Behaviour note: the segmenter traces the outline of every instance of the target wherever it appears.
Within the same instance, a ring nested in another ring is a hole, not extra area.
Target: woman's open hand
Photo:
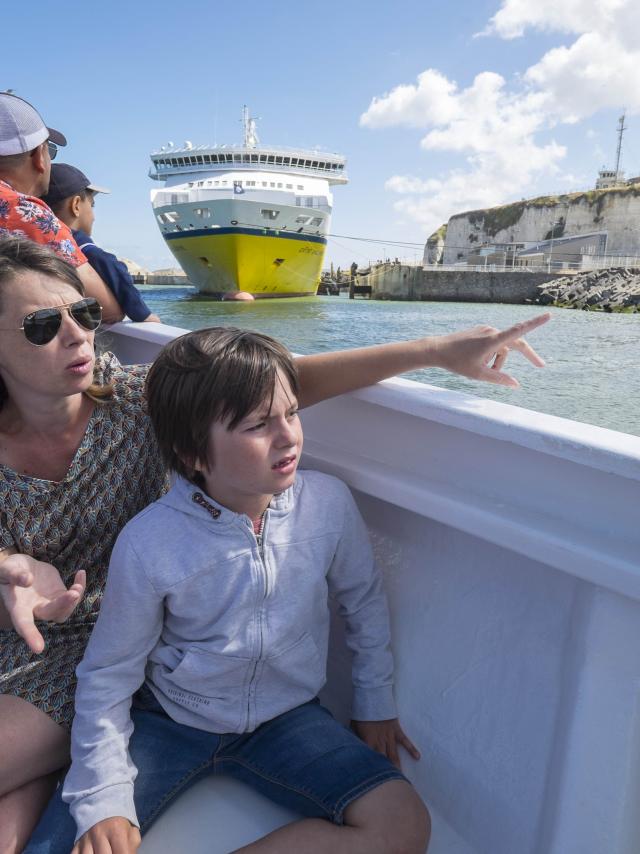
[[[77,572],[72,585],[67,590],[57,569],[52,565],[23,554],[12,554],[0,564],[0,594],[13,626],[17,632],[25,641],[33,652],[40,653],[44,648],[44,639],[35,625],[35,619],[59,622],[66,621],[83,597],[86,584],[86,574],[84,570]]]
[[[434,359],[436,366],[470,378],[516,388],[520,385],[514,377],[501,370],[510,350],[518,351],[537,367],[543,367],[545,362],[524,339],[525,335],[547,322],[551,315],[547,313],[516,324],[502,331],[489,326],[479,326],[460,332],[428,339],[430,350],[429,356]]]

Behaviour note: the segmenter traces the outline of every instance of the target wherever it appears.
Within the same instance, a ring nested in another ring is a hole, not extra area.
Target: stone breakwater
[[[624,268],[609,268],[601,270],[596,270],[563,277],[539,286],[536,302],[541,305],[551,305],[589,310],[599,310],[609,312],[640,312],[640,269]]]

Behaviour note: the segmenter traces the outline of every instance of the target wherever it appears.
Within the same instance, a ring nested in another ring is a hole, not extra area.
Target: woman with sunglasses
[[[74,269],[45,248],[21,238],[0,237],[0,755],[0,852],[21,852],[68,759],[68,736],[73,714],[74,676],[99,609],[112,543],[128,520],[160,495],[165,487],[165,474],[144,404],[143,390],[147,366],[122,367],[110,354],[94,357],[94,334],[102,319],[97,301],[86,296]],[[306,405],[378,381],[384,377],[425,366],[441,366],[469,376],[509,385],[518,383],[501,371],[508,349],[518,349],[535,364],[543,363],[520,336],[544,322],[546,315],[501,333],[486,326],[450,336],[299,358],[302,403]]]

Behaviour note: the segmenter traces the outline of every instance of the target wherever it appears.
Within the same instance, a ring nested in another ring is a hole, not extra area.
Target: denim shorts
[[[164,711],[149,689],[144,685],[134,698],[131,714],[134,728],[129,747],[131,758],[139,771],[133,790],[137,815],[143,834],[171,802],[194,783],[210,775],[228,775],[253,787],[270,799],[306,817],[324,818],[341,825],[347,805],[386,781],[407,779],[387,758],[371,749],[352,732],[337,721],[316,699],[264,723],[251,733],[235,734],[213,734],[175,722]],[[25,850],[25,854],[69,854],[75,837],[75,824],[58,792],[45,813]]]

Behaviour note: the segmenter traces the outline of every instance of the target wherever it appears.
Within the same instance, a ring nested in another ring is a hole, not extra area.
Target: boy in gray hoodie
[[[78,674],[71,766],[63,792],[77,826],[75,853],[128,854],[137,850],[140,835],[159,814],[156,807],[205,774],[230,774],[304,817],[241,850],[249,852],[381,852],[424,852],[429,838],[429,816],[421,800],[399,770],[398,745],[403,745],[415,759],[419,755],[399,725],[394,702],[387,604],[362,519],[346,486],[337,479],[317,472],[296,472],[302,448],[302,430],[297,412],[297,377],[292,357],[276,340],[232,328],[192,332],[168,344],[152,367],[147,380],[148,406],[162,453],[177,479],[168,493],[129,522],[115,543],[101,612]],[[344,618],[353,659],[353,732],[340,725],[316,699],[325,682],[329,627],[328,597],[334,597]],[[136,758],[144,754],[147,770],[156,756],[157,772],[136,781]]]

